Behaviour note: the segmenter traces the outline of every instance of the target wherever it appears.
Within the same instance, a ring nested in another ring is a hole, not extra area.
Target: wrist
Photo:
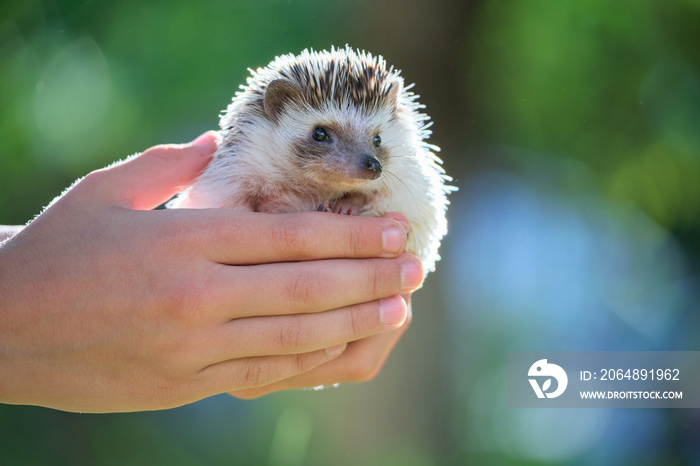
[[[27,365],[22,362],[26,360],[26,352],[17,340],[27,333],[27,317],[33,310],[26,305],[31,301],[27,298],[34,292],[25,285],[31,285],[22,271],[22,264],[26,260],[15,245],[15,241],[7,241],[0,245],[0,297],[0,375],[0,403],[13,404],[24,404],[30,401],[26,397],[28,393],[27,376]]]

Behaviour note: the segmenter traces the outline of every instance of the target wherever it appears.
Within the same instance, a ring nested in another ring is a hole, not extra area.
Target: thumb
[[[102,170],[102,193],[107,194],[109,202],[117,202],[136,210],[148,210],[157,207],[185,188],[206,167],[217,147],[218,133],[210,131],[201,135],[189,144],[177,145],[173,144],[155,146],[124,161]]]

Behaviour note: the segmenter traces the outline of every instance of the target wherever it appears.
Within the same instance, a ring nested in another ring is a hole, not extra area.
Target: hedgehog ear
[[[271,121],[276,122],[281,114],[284,107],[285,103],[294,101],[301,102],[302,90],[297,84],[285,79],[277,79],[272,81],[267,85],[264,97],[264,110]]]
[[[402,86],[400,82],[396,81],[398,82],[393,83],[389,89],[387,93],[387,101],[394,114],[397,112],[398,96]]]

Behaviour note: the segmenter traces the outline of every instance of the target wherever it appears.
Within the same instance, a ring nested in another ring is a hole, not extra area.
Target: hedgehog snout
[[[382,172],[382,165],[378,159],[371,155],[366,154],[361,157],[360,164],[362,171],[361,177],[367,179],[374,180],[380,177]]]

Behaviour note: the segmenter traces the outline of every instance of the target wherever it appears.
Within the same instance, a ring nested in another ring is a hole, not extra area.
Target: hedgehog
[[[189,187],[168,204],[168,208],[220,208],[271,213],[287,213],[317,211],[348,215],[381,216],[389,212],[401,212],[410,221],[406,250],[420,258],[426,275],[435,268],[440,243],[447,230],[446,216],[447,194],[454,189],[445,183],[451,180],[441,167],[441,161],[435,154],[440,148],[427,143],[432,123],[417,100],[419,96],[409,91],[414,85],[405,86],[399,71],[387,66],[383,57],[347,47],[318,52],[308,49],[297,55],[290,54],[277,57],[266,67],[253,70],[220,117],[220,142],[211,162]]]

